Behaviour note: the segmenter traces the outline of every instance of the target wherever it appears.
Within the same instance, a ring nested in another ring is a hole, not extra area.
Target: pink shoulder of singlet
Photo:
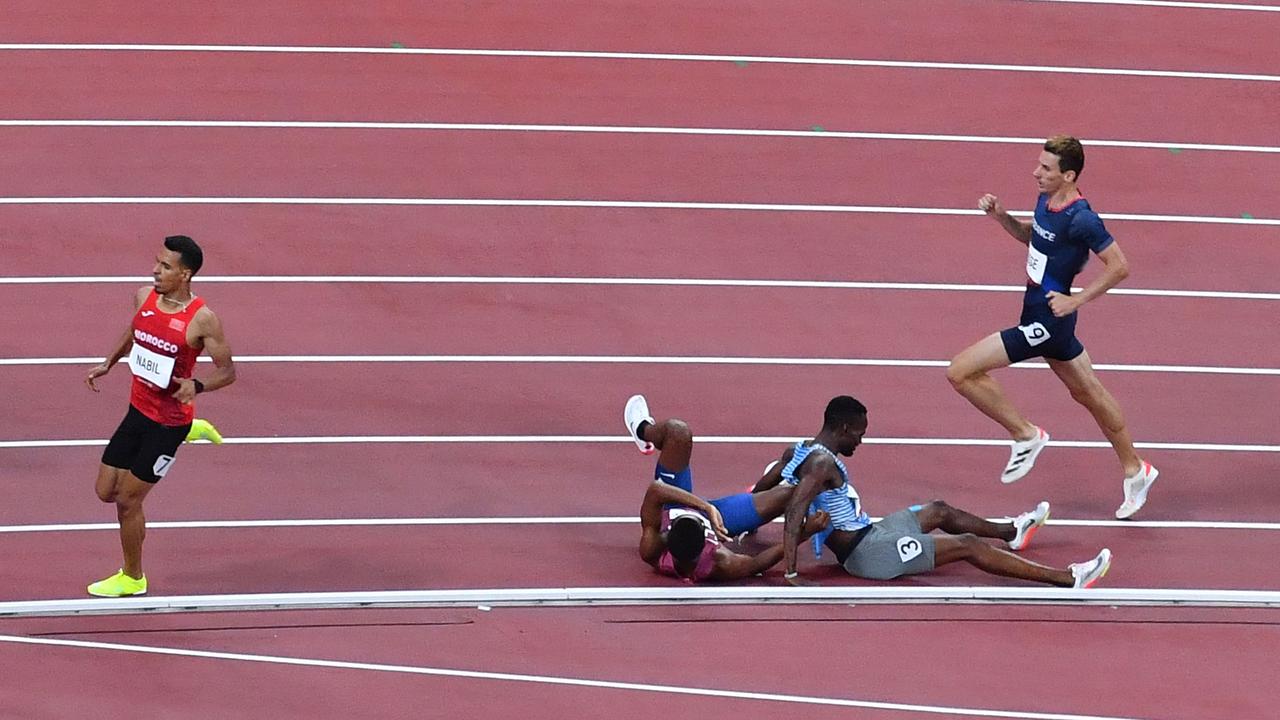
[[[718,545],[708,542],[704,546],[691,577],[680,576],[676,571],[673,558],[669,551],[664,551],[659,560],[658,571],[663,574],[678,578],[688,583],[699,582],[709,578],[714,568],[714,554]]]

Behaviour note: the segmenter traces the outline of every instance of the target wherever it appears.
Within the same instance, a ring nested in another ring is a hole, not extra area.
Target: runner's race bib
[[[1042,323],[1038,322],[1034,322],[1027,325],[1018,326],[1018,328],[1024,335],[1029,346],[1034,347],[1050,339],[1051,335]]]
[[[155,352],[135,342],[129,355],[129,365],[132,372],[135,376],[161,389],[167,389],[171,381],[176,359]]]
[[[1033,243],[1028,241],[1028,255],[1026,267],[1027,274],[1032,281],[1038,285],[1042,284],[1044,274],[1048,259],[1046,255],[1035,248]]]

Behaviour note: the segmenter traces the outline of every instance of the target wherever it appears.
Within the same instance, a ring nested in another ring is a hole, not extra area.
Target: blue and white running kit
[[[1077,312],[1060,319],[1054,316],[1045,296],[1050,290],[1070,296],[1073,281],[1087,262],[1090,251],[1100,253],[1115,241],[1083,196],[1062,208],[1050,209],[1047,194],[1040,194],[1032,221],[1032,233],[1029,243],[1026,269],[1028,280],[1019,326],[1000,331],[1001,338],[1011,363],[1039,356],[1068,362],[1081,354],[1085,349],[1075,335]]]
[[[729,535],[734,536],[757,529],[765,523],[756,510],[751,493],[739,493],[732,495],[707,501],[719,511]],[[693,494],[692,467],[687,467],[678,473],[669,471],[659,463],[655,468],[654,478]]]
[[[935,566],[934,538],[921,530],[916,513],[921,506],[912,506],[873,524],[862,508],[859,496],[850,481],[847,468],[837,456],[822,444],[801,442],[794,445],[792,458],[782,470],[782,482],[794,486],[800,483],[795,473],[813,452],[825,453],[834,459],[843,480],[842,486],[821,491],[810,505],[809,513],[824,509],[832,518],[828,528],[813,536],[814,552],[820,558],[822,545],[834,530],[860,533],[850,554],[842,560],[843,567],[852,575],[864,578],[882,580],[931,571]]]

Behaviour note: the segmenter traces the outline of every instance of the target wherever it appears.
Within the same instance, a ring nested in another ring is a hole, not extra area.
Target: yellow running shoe
[[[190,429],[186,437],[186,442],[190,442],[203,439],[211,442],[214,444],[220,444],[224,441],[217,429],[207,420],[197,418],[192,421]]]
[[[103,580],[91,584],[86,588],[89,594],[101,597],[123,597],[147,594],[147,583],[145,575],[141,578],[135,579],[127,575],[122,570]]]

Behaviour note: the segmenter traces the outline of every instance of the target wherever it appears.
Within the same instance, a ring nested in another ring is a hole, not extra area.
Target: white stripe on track
[[[396,590],[256,593],[0,601],[0,618],[91,615],[122,615],[143,613],[296,610],[335,608],[439,608],[489,606],[516,607],[588,607],[602,604],[644,606],[681,604],[728,605],[749,603],[828,604],[973,604],[1020,605],[1049,603],[1063,606],[1198,607],[1280,607],[1280,592],[1264,590],[1141,588],[1110,588],[1075,589],[1047,587],[971,586],[922,587],[885,585],[788,587],[766,586],[702,586],[688,587],[563,587],[430,590]]]
[[[231,445],[414,444],[622,444],[634,442],[629,436],[567,435],[357,435],[353,436],[294,436],[224,437],[224,444]],[[1255,452],[1280,453],[1280,445],[1170,442],[1135,442],[1135,448],[1168,451]],[[959,446],[963,447],[1010,446],[1010,440],[975,438],[900,438],[882,437],[864,439],[864,444],[943,447]],[[0,440],[0,449],[87,447],[106,446],[107,439]],[[790,444],[809,438],[800,436],[720,436],[698,435],[697,442],[701,444],[762,444],[783,445]],[[1049,444],[1062,448],[1091,449],[1111,448],[1110,444],[1103,441],[1054,440]]]
[[[1213,2],[1193,2],[1181,0],[1028,0],[1032,2],[1074,4],[1086,4],[1188,9],[1266,12],[1280,12],[1280,6]]]
[[[1024,73],[1267,82],[1280,82],[1280,75],[1176,70],[955,62],[736,55],[546,50],[305,46],[138,44],[87,43],[82,44],[50,43],[0,43],[0,51],[50,51],[193,52],[449,56],[698,62],[723,62],[797,65]]]
[[[289,363],[312,364],[347,363],[430,363],[557,364],[667,364],[692,365],[835,366],[910,368],[946,368],[949,360],[829,358],[745,357],[721,356],[611,356],[543,355],[238,355],[235,361],[245,363]],[[1280,368],[1225,366],[1126,364],[1093,364],[1094,370],[1157,373],[1280,376]],[[103,358],[96,356],[76,357],[18,358],[0,358],[0,367],[90,365],[100,363]],[[1050,369],[1044,362],[1025,362],[1010,366],[1015,369]],[[197,362],[210,363],[210,357],[199,357]]]
[[[179,657],[319,668],[366,671],[506,682],[515,682],[608,690],[612,690],[822,706],[829,709],[838,707],[881,710],[938,715],[1025,720],[1139,720],[1131,717],[1106,716],[941,706],[756,692],[614,681],[594,679],[467,670],[238,653],[91,641],[0,635],[0,642],[18,644],[112,651]]]
[[[0,197],[0,205],[292,205],[315,206],[425,206],[448,207],[526,207],[549,208],[686,210],[843,213],[866,214],[959,216],[983,216],[983,212],[976,208],[958,208],[804,204],[599,200],[464,198],[352,198],[330,197],[184,197],[64,196],[60,197]],[[1122,213],[1100,213],[1102,219],[1124,221],[1271,226],[1280,226],[1280,218],[1235,217]],[[1015,217],[1031,217],[1032,211],[1009,211]]]
[[[358,527],[471,526],[586,525],[636,524],[640,518],[621,516],[566,516],[562,517],[442,517],[420,518],[345,518],[159,521],[148,520],[147,529],[244,529],[267,528]],[[1135,528],[1185,530],[1227,530],[1272,531],[1280,530],[1280,522],[1220,521],[1175,521],[1049,519],[1046,524],[1063,527],[1104,528]],[[0,526],[0,534],[13,533],[112,531],[118,530],[118,523],[67,523]],[[1008,521],[1008,517],[988,519],[995,522]],[[873,523],[884,518],[872,517]],[[773,523],[781,524],[781,517]]]
[[[360,275],[238,275],[234,276],[200,276],[200,282],[217,283],[382,284],[476,284],[708,287],[808,289],[846,289],[1021,293],[1027,289],[1022,285],[897,282],[748,279],[588,277],[516,276],[382,276]],[[1121,288],[1112,288],[1107,295],[1256,300],[1280,300],[1280,292],[1270,292]],[[149,284],[153,280],[145,276],[0,276],[0,285],[105,284]]]
[[[770,138],[813,138],[1029,145],[1043,145],[1044,138],[935,134],[838,131],[833,130],[813,131],[752,129],[637,126],[563,125],[475,123],[389,122],[185,120],[138,119],[134,120],[80,119],[0,119],[0,127],[183,128],[306,129],[409,130],[571,133],[755,137]],[[1184,151],[1236,152],[1273,154],[1280,153],[1280,147],[1274,146],[1093,139],[1083,138],[1082,142],[1091,147],[1108,147],[1134,149],[1160,149]]]

